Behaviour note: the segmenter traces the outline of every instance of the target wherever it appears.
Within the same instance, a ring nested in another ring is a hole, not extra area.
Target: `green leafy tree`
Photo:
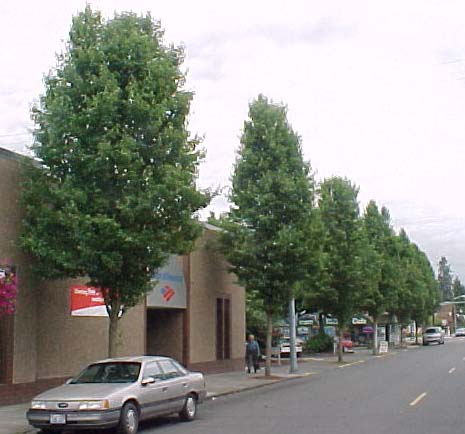
[[[460,296],[465,295],[465,287],[461,282],[458,276],[455,276],[452,284],[453,296],[455,298]]]
[[[320,187],[319,209],[325,230],[325,237],[323,243],[323,249],[325,256],[325,271],[320,287],[308,296],[307,301],[309,305],[318,306],[323,311],[337,318],[339,326],[338,360],[343,361],[342,348],[342,343],[344,329],[349,326],[352,317],[366,295],[367,283],[365,279],[367,266],[366,254],[369,247],[364,233],[357,200],[358,190],[348,179],[337,177],[333,177],[323,181]]]
[[[398,297],[397,304],[391,312],[395,313],[401,325],[406,325],[414,320],[417,324],[425,325],[439,303],[439,297],[438,286],[430,263],[426,255],[413,243],[409,239],[403,228],[398,235],[399,256],[401,263],[399,270],[399,274],[402,278],[398,290]]]
[[[423,326],[427,326],[430,319],[433,315],[439,304],[440,300],[440,295],[438,281],[436,280],[433,268],[426,254],[420,250],[416,245],[415,248],[415,262],[419,272],[419,279],[421,286],[421,291],[419,295],[422,299],[422,305],[420,310],[414,308],[413,317],[417,324],[422,324]]]
[[[255,336],[260,343],[266,342],[266,316],[263,301],[257,291],[250,290],[246,292],[246,329],[247,335],[251,334],[255,335]]]
[[[397,270],[397,257],[394,242],[395,234],[391,225],[389,211],[383,207],[380,212],[375,202],[371,200],[367,206],[364,215],[364,227],[366,235],[370,244],[376,253],[376,260],[372,264],[378,272],[373,272],[372,275],[376,280],[373,288],[367,296],[363,304],[373,320],[373,354],[377,355],[378,351],[377,333],[378,319],[395,303],[396,293],[396,289],[399,282]]]
[[[458,276],[455,276],[453,282],[452,287],[453,285],[453,291],[454,299],[458,297],[457,301],[464,301],[465,289],[465,287],[461,282]],[[461,327],[462,326],[464,321],[463,308],[464,304],[460,304],[456,306],[456,310],[459,314],[457,316],[457,320]]]
[[[395,316],[400,324],[408,324],[412,319],[412,313],[417,301],[412,287],[415,282],[416,277],[413,273],[412,266],[412,258],[411,243],[405,230],[401,229],[396,239],[397,240],[398,256],[400,261],[398,271],[400,278],[399,285],[397,289],[397,303],[391,308],[390,313]]]
[[[452,281],[452,277],[450,265],[448,263],[447,258],[443,256],[440,260],[438,267],[438,279],[440,291],[441,293],[442,301],[451,301],[453,297]]]
[[[192,94],[183,90],[184,76],[180,69],[183,59],[183,49],[164,45],[160,25],[150,17],[124,13],[104,22],[99,13],[86,6],[85,11],[74,17],[66,52],[58,57],[58,64],[45,80],[46,90],[33,114],[36,125],[35,142],[32,148],[41,168],[28,168],[23,200],[26,210],[22,240],[23,247],[38,259],[37,268],[41,275],[50,278],[87,276],[90,284],[102,288],[109,317],[109,356],[116,355],[118,317],[129,308],[138,303],[149,288],[151,278],[171,253],[187,253],[201,230],[193,213],[208,203],[208,195],[198,191],[195,185],[199,160],[202,156],[198,149],[198,140],[189,136],[186,122]]]
[[[224,252],[240,282],[246,287],[247,291],[252,291],[262,300],[267,319],[266,358],[266,375],[270,374],[271,364],[272,315],[281,313],[291,297],[294,286],[310,272],[317,262],[318,242],[313,218],[314,188],[309,165],[303,160],[299,138],[288,123],[286,110],[284,106],[271,102],[261,95],[249,105],[249,118],[245,123],[237,160],[234,169],[230,199],[233,204],[229,214],[222,224],[224,230],[222,238]]]

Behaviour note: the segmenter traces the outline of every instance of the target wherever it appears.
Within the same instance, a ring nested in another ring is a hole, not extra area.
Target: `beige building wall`
[[[44,286],[38,299],[38,366],[37,375],[38,379],[72,376],[77,373],[88,363],[108,357],[108,319],[103,317],[91,317],[71,316],[70,307],[70,289],[73,284],[82,283],[86,281],[60,280],[59,281],[47,282]],[[127,311],[119,321],[119,341],[118,352],[119,356],[144,354],[145,346],[145,305],[139,305]]]
[[[35,296],[37,288],[29,266],[31,259],[20,250],[18,242],[23,211],[20,205],[20,186],[21,182],[20,157],[16,154],[0,148],[0,262],[7,260],[17,267],[17,283],[18,293],[16,306],[17,311],[13,319],[13,336],[0,336],[1,346],[0,351],[6,351],[6,345],[10,346],[11,356],[13,360],[13,367],[10,380],[14,382],[34,381],[37,359],[36,333],[37,329]]]
[[[17,310],[14,319],[13,358],[13,372],[12,383],[18,383],[36,381],[36,372],[38,364],[38,356],[37,339],[38,335],[37,318],[37,296],[39,289],[32,281],[31,274],[24,262],[19,261],[17,270],[18,286],[18,293],[16,305]]]
[[[17,312],[9,322],[0,320],[0,368],[6,373],[0,381],[18,383],[25,383],[74,375],[88,363],[106,357],[108,345],[108,319],[100,317],[72,317],[70,311],[70,288],[72,284],[85,283],[85,280],[68,280],[46,281],[31,271],[32,259],[20,251],[18,243],[23,213],[19,202],[20,194],[20,159],[18,155],[0,148],[0,253],[0,260],[9,259],[17,267],[18,285]],[[190,364],[201,364],[215,366],[216,360],[216,298],[229,298],[231,305],[231,361],[243,359],[245,332],[245,290],[236,284],[234,275],[228,273],[225,260],[215,247],[217,232],[207,225],[193,252],[186,260],[186,279],[189,308],[175,313],[165,312],[163,332],[173,332],[172,339],[167,339],[157,330],[149,336],[146,331],[157,324],[147,324],[148,314],[144,303],[128,310],[119,323],[120,340],[119,355],[137,355],[156,350],[156,346],[163,348],[166,353]],[[218,365],[231,368],[232,364],[222,361]]]
[[[229,298],[231,303],[231,360],[243,359],[244,355],[245,329],[245,290],[235,283],[235,276],[227,272],[227,264],[223,256],[217,250],[217,230],[206,229],[203,236],[197,243],[196,247],[190,256],[190,281],[189,332],[190,364],[210,362],[216,362],[216,298]]]
[[[45,281],[31,271],[32,259],[21,251],[18,244],[23,214],[20,204],[20,156],[0,148],[0,245],[0,261],[8,259],[17,267],[18,287],[17,310],[14,316],[13,336],[0,336],[1,352],[6,344],[12,346],[12,383],[32,382],[41,379],[70,376],[76,373],[88,363],[107,356],[108,342],[108,322],[107,318],[89,317],[72,317],[70,313],[70,287],[76,280]],[[120,338],[119,355],[145,354],[145,305],[141,304],[127,311],[120,321]],[[5,327],[1,327],[0,332],[4,333]]]

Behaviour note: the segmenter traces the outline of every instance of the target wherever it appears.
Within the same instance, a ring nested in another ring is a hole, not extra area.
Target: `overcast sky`
[[[225,2],[217,1],[97,0],[89,3],[107,18],[120,11],[150,12],[165,28],[165,41],[186,46],[187,87],[195,92],[189,130],[205,136],[206,161],[202,164],[199,182],[202,187],[228,185],[243,123],[247,116],[248,103],[260,93],[287,105],[289,121],[301,137],[305,158],[309,160],[319,179],[333,175],[346,176],[360,187],[361,206],[371,199],[388,208],[396,228],[404,227],[411,238],[427,253],[435,270],[441,256],[447,257],[454,273],[465,282],[465,207],[462,195],[465,176],[465,3],[461,1],[322,1],[243,1]],[[30,106],[43,90],[42,76],[55,64],[55,53],[63,50],[73,15],[85,7],[86,2],[79,0],[43,0],[39,2],[16,0],[0,4],[0,50],[2,57],[0,72],[0,147],[24,153],[31,142]],[[214,203],[215,210],[222,211],[228,205],[219,197]]]

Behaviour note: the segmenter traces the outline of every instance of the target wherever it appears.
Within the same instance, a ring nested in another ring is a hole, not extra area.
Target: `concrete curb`
[[[240,392],[257,389],[273,385],[279,383],[287,381],[299,379],[308,377],[316,373],[304,373],[302,374],[289,374],[285,376],[279,376],[282,378],[268,379],[263,377],[256,379],[264,382],[262,383],[256,383],[249,386],[240,388],[232,389],[221,392],[213,393],[215,392],[209,393],[207,392],[206,400],[214,400],[219,397],[231,395],[240,393]]]

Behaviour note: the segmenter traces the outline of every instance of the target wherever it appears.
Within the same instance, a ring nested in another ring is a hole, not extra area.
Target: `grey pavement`
[[[336,357],[329,355],[322,356],[306,357],[299,360],[299,371],[295,374],[289,374],[289,365],[285,359],[280,366],[273,364],[270,378],[264,377],[264,367],[256,374],[248,374],[244,371],[238,371],[216,374],[211,374],[205,375],[207,387],[207,399],[213,400],[221,396],[240,392],[246,390],[255,389],[280,382],[305,377],[338,367],[345,367],[336,363]],[[4,406],[0,406],[0,434],[16,434],[35,433],[38,432],[28,425],[25,415],[29,403],[23,404]],[[362,362],[373,357],[369,350],[357,350],[353,353],[344,355],[346,365]],[[397,350],[387,354],[390,355],[395,354]]]
[[[264,434],[349,434],[443,434],[463,432],[463,397],[465,373],[465,340],[455,339],[443,345],[433,345],[411,349],[399,349],[380,357],[365,357],[358,353],[347,357],[347,363],[339,364],[332,362],[309,362],[315,375],[271,385],[267,387],[248,391],[207,402],[200,411],[198,420],[189,426],[189,434],[241,434],[245,433]],[[187,428],[174,417],[155,421],[142,427],[141,434],[185,434]]]

